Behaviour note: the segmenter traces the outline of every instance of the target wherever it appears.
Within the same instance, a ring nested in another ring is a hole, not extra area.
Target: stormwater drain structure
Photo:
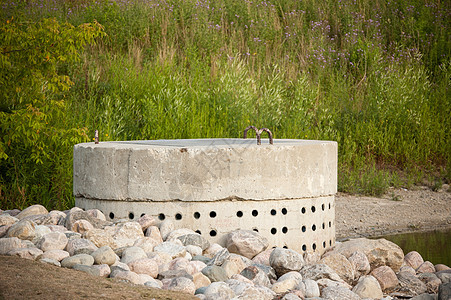
[[[337,185],[337,143],[328,141],[294,140],[284,139],[274,140],[272,145],[264,138],[259,146],[251,139],[188,139],[180,140],[122,141],[78,144],[74,148],[74,192],[76,206],[86,209],[98,208],[111,220],[125,218],[134,220],[146,213],[161,220],[171,219],[177,228],[190,228],[213,242],[223,245],[226,233],[238,229],[255,230],[268,239],[270,247],[285,247],[299,252],[312,251],[322,252],[335,244],[335,196]]]

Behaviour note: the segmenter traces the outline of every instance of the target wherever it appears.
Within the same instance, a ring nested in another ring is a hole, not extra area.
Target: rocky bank
[[[66,268],[75,269],[96,276],[114,278],[144,286],[190,294],[200,299],[387,299],[451,299],[451,269],[444,265],[435,265],[425,260],[415,251],[406,254],[396,245],[384,239],[374,240],[359,238],[340,243],[322,255],[314,252],[301,254],[290,249],[280,248],[269,249],[267,240],[254,231],[237,230],[229,233],[225,247],[210,242],[190,229],[184,228],[174,228],[174,224],[168,220],[161,222],[149,216],[145,215],[134,221],[124,219],[109,223],[101,211],[95,209],[86,211],[76,207],[68,211],[47,211],[42,205],[33,205],[22,211],[16,210],[0,211],[0,255],[16,256]]]

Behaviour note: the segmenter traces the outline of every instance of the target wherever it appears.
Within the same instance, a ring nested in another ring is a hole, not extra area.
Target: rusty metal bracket
[[[249,129],[253,129],[256,133],[257,141],[257,145],[261,145],[261,135],[263,132],[267,132],[269,137],[269,142],[272,146],[273,144],[273,139],[272,132],[267,128],[258,129],[254,126],[250,125],[252,126],[248,126],[244,131],[244,133],[243,138],[246,139],[247,137],[247,132]]]
[[[94,139],[95,144],[99,144],[99,134],[98,130],[95,130],[95,134]]]
[[[244,131],[244,135],[243,138],[246,139],[247,137],[247,132],[249,129],[253,129],[256,133],[258,136],[258,129],[256,127],[251,125],[252,126],[248,126]]]

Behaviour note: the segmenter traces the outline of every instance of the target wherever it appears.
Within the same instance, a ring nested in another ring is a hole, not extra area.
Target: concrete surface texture
[[[74,146],[74,193],[77,206],[85,209],[98,208],[111,220],[123,218],[136,219],[145,214],[156,217],[161,221],[168,219],[173,221],[177,228],[190,228],[213,242],[223,245],[226,233],[238,229],[255,230],[268,239],[270,247],[286,247],[300,252],[311,251],[323,252],[335,243],[335,204],[334,197],[337,187],[337,143],[326,141],[292,140],[274,140],[274,145],[269,145],[268,140],[262,139],[262,145],[257,145],[254,139],[199,139],[195,140],[167,140],[88,143]]]
[[[91,143],[78,144],[74,148],[74,196],[81,198],[118,200],[161,201],[175,200],[186,201],[213,201],[226,199],[232,197],[249,200],[283,199],[313,197],[335,194],[337,185],[337,146],[336,142],[297,140],[275,140],[272,146],[265,139],[259,147],[253,139],[202,139],[200,140],[171,140]]]

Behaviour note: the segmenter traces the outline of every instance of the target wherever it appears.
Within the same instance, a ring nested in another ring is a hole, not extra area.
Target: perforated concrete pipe
[[[335,243],[335,206],[334,197],[337,185],[337,143],[328,141],[288,140],[274,140],[274,144],[255,145],[255,141],[240,139],[199,139],[195,140],[168,140],[86,143],[74,146],[74,193],[77,206],[87,209],[98,208],[110,219],[126,218],[137,219],[143,214],[153,215],[160,220],[170,219],[179,227],[185,227],[193,229],[213,242],[224,244],[225,234],[236,229],[247,229],[257,231],[268,239],[270,246],[286,247],[298,251],[317,251],[321,253]]]

